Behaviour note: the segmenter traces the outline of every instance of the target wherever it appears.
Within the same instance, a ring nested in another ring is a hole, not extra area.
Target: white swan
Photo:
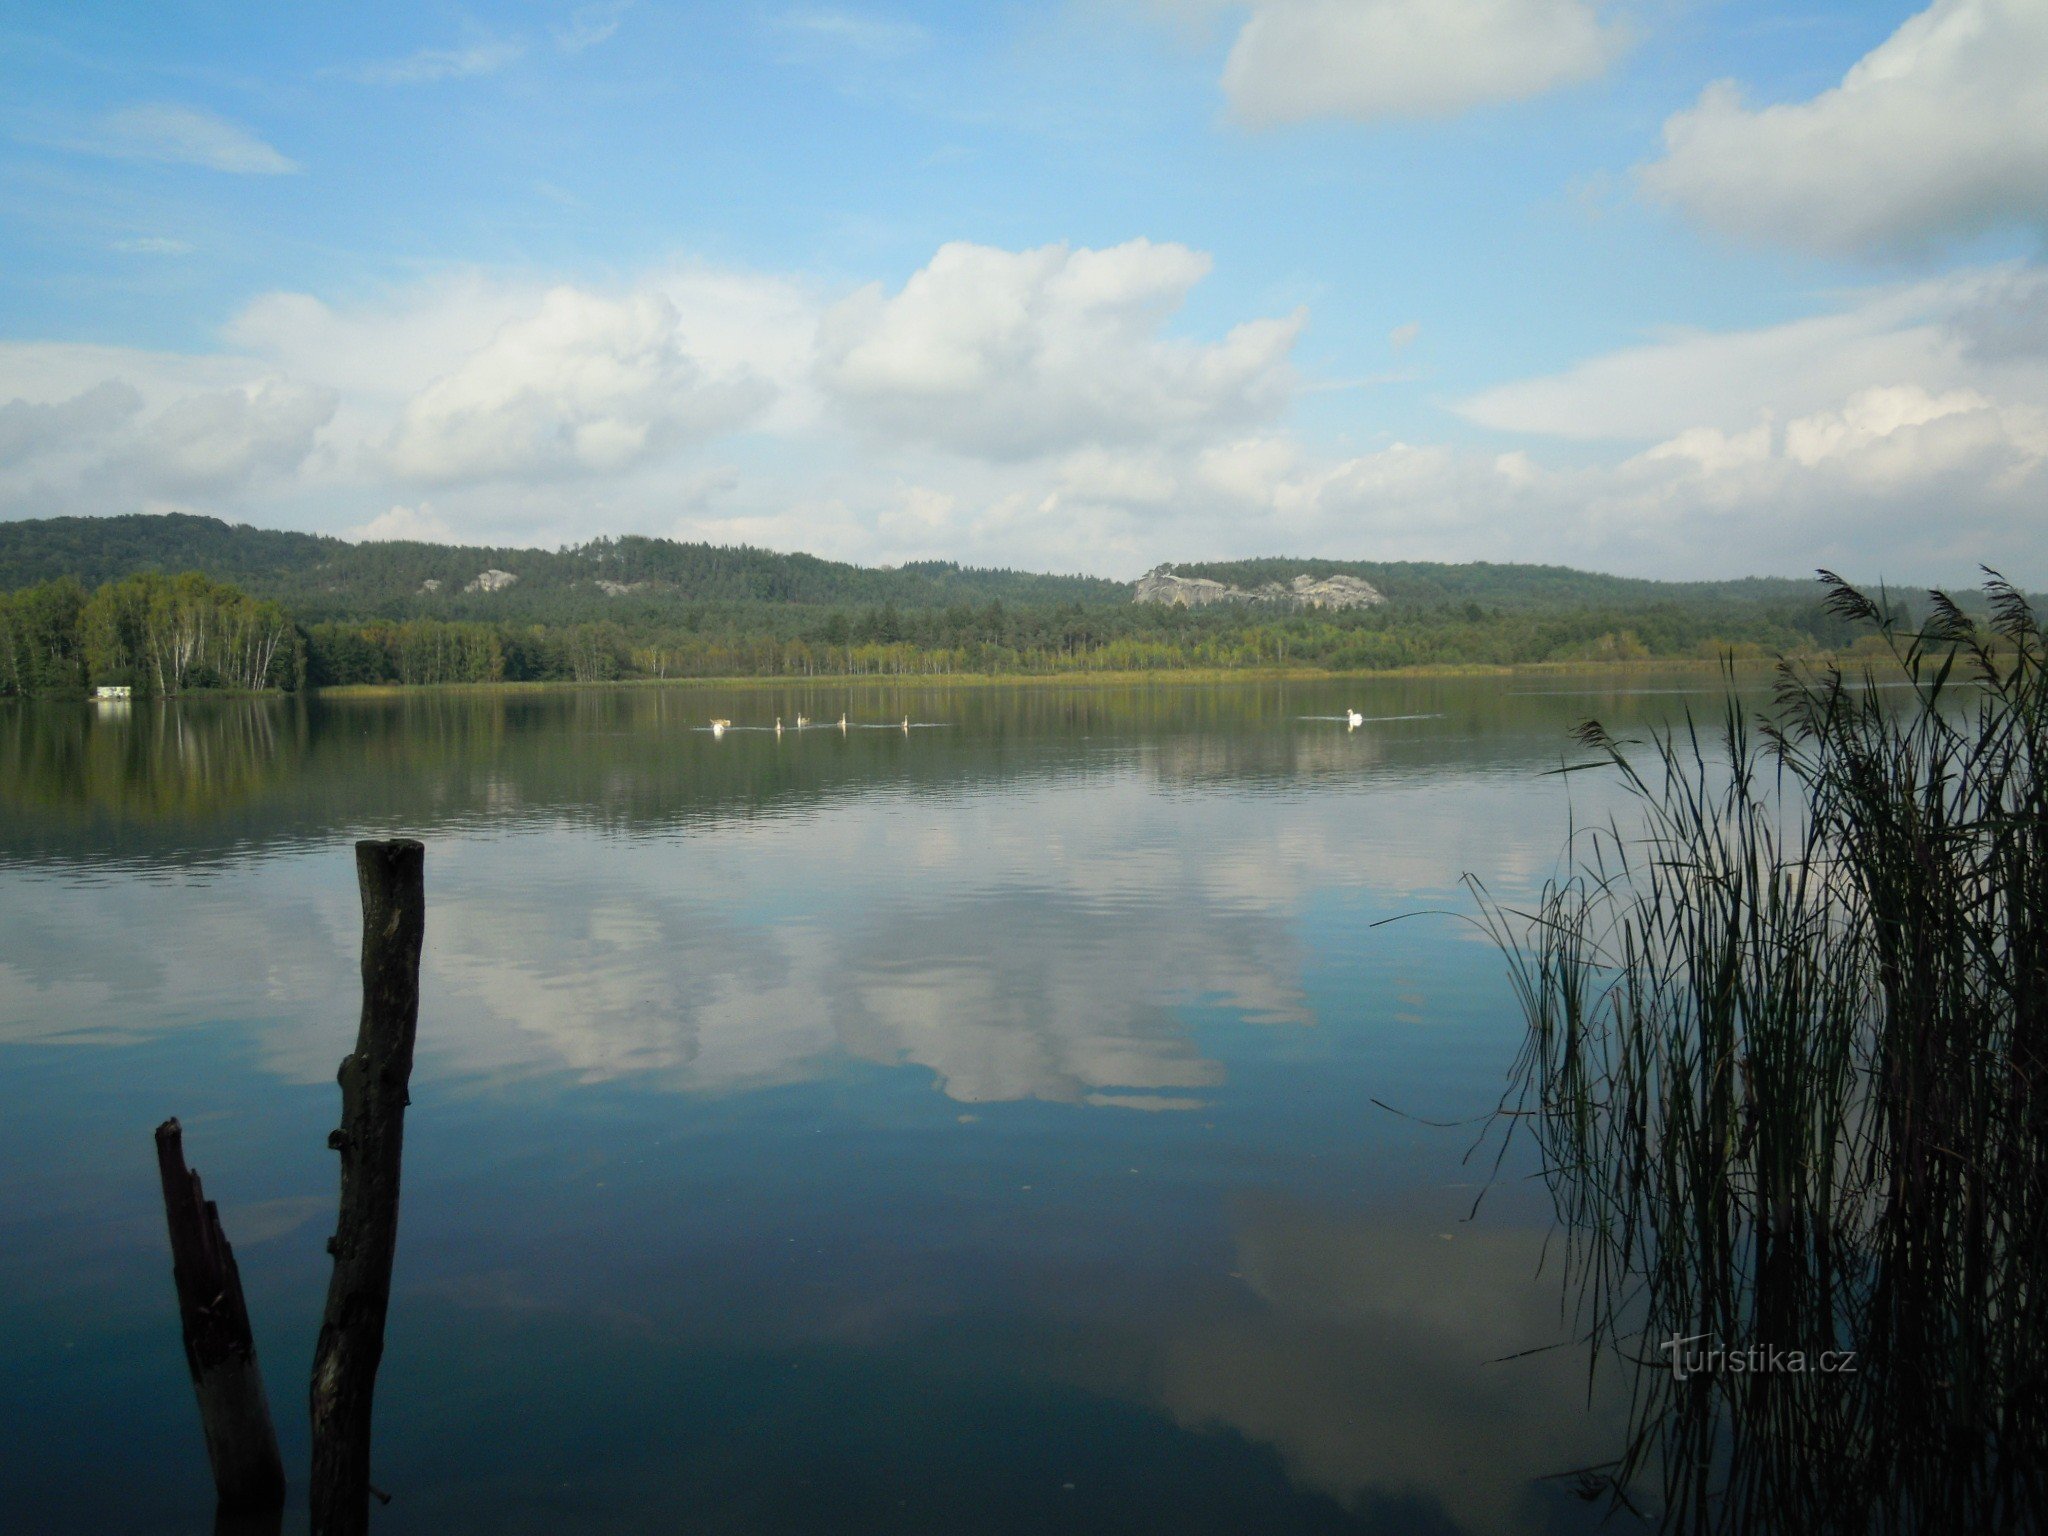
[[[722,737],[731,724],[731,720],[724,718],[713,718],[710,723],[710,728],[715,737]]]
[[[1346,718],[1348,728],[1355,729],[1364,722],[1364,717],[1360,712],[1354,709],[1347,709]]]
[[[902,723],[902,729],[907,735],[911,728],[911,722],[909,717],[905,716]]]
[[[847,715],[843,712],[837,727],[844,733],[849,729]]]
[[[774,731],[778,736],[782,734],[784,729],[781,716],[775,716]]]
[[[796,728],[800,730],[809,726],[811,722],[806,715],[799,713],[796,717]]]

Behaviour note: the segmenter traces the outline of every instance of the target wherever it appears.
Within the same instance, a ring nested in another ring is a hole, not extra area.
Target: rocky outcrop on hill
[[[479,592],[494,593],[511,586],[519,580],[517,574],[493,568],[481,572],[463,588],[464,592]]]
[[[1234,586],[1207,578],[1178,576],[1171,564],[1163,564],[1137,581],[1132,600],[1198,608],[1221,602],[1267,603],[1292,608],[1350,609],[1377,606],[1386,601],[1376,588],[1362,579],[1346,575],[1317,578],[1302,573],[1288,583],[1270,582],[1253,589]]]
[[[1151,602],[1188,607],[1203,607],[1214,603],[1245,599],[1249,593],[1206,578],[1185,578],[1175,575],[1171,565],[1161,565],[1139,579],[1135,586],[1134,601],[1141,603]]]

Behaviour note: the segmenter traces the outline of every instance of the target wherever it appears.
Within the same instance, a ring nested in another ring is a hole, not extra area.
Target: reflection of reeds
[[[1568,1288],[1600,1362],[1634,1362],[1631,1436],[1612,1474],[1619,1494],[1656,1504],[1667,1529],[1995,1530],[2040,1520],[2048,1487],[2048,1297],[2041,1286],[2048,1231],[2048,812],[2040,775],[2048,713],[2042,627],[2015,590],[1992,579],[1993,629],[1982,635],[1943,598],[1927,631],[1906,634],[1876,603],[1830,577],[1835,612],[1875,625],[1911,692],[1852,686],[1836,671],[1783,667],[1775,706],[1754,726],[1731,698],[1718,741],[1692,723],[1654,738],[1641,762],[1594,724],[1582,736],[1624,778],[1645,823],[1634,835],[1611,823],[1580,844],[1572,869],[1524,913],[1480,897],[1485,921],[1505,951],[1530,1031],[1499,1123],[1534,1133],[1568,1239]],[[1779,1350],[1775,1369],[1674,1374],[1663,1341],[1697,1336],[1732,1351]],[[1853,1371],[1821,1372],[1822,1352],[1854,1350]]]

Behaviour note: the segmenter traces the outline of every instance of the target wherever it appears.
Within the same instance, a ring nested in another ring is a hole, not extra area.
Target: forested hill
[[[168,515],[0,523],[0,694],[64,696],[105,684],[170,694],[216,688],[752,676],[1034,675],[1285,667],[1354,672],[1406,667],[1839,653],[1860,641],[1858,627],[1826,607],[1824,588],[1809,579],[1665,584],[1543,566],[1267,560],[1180,566],[1177,571],[1246,588],[1347,574],[1370,582],[1387,601],[1343,610],[1232,601],[1196,607],[1134,601],[1135,585],[1093,577],[1041,575],[926,561],[891,570],[757,550],[626,536],[552,551],[345,540]],[[1956,593],[1968,611],[1983,613],[1982,594]]]
[[[323,535],[265,530],[186,513],[0,522],[0,593],[70,576],[89,589],[140,572],[197,572],[286,606],[300,622],[436,619],[528,624],[616,621],[635,629],[723,611],[747,626],[768,622],[768,610],[867,610],[892,606],[908,614],[1000,602],[1013,609],[1105,609],[1132,603],[1132,584],[1095,577],[970,568],[939,560],[875,569],[799,554],[629,536],[554,550],[457,546],[401,541],[354,543]],[[1175,573],[1250,588],[1307,574],[1360,576],[1385,595],[1387,623],[1425,614],[1535,617],[1656,610],[1794,620],[1818,612],[1822,594],[1812,579],[1763,578],[1710,582],[1659,582],[1543,565],[1351,561],[1275,558],[1174,565]]]
[[[867,568],[803,555],[630,536],[556,550],[456,546],[402,541],[353,543],[327,536],[264,530],[186,513],[0,522],[0,592],[70,575],[89,588],[141,571],[195,571],[286,604],[303,620],[433,617],[569,622],[605,618],[639,619],[681,606],[776,604],[853,608],[893,604],[906,609],[932,609],[962,603],[1111,605],[1130,601],[1130,585],[1102,579],[971,568],[934,560],[892,569]],[[485,572],[505,572],[517,580],[488,588],[472,587]]]
[[[174,572],[194,570],[253,589],[308,573],[351,550],[345,541],[324,536],[233,525],[208,517],[174,513],[165,515],[127,515],[0,522],[0,590],[14,590],[69,575],[90,589],[141,571]]]
[[[1205,578],[1248,589],[1306,574],[1319,579],[1334,575],[1351,575],[1371,583],[1391,605],[1413,608],[1461,607],[1470,603],[1497,610],[1550,612],[1664,603],[1725,605],[1747,603],[1815,602],[1818,588],[1811,578],[1754,578],[1709,582],[1667,582],[1592,573],[1561,566],[1524,564],[1344,561],[1316,559],[1256,559],[1173,565],[1174,575]]]

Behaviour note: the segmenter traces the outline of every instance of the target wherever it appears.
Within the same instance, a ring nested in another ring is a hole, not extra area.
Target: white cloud
[[[772,392],[764,380],[749,373],[714,379],[689,352],[676,309],[662,294],[649,292],[614,300],[565,286],[548,291],[536,312],[502,328],[490,342],[413,397],[400,418],[390,457],[401,476],[427,482],[620,470],[684,441],[735,427],[765,406]]]
[[[67,399],[39,403],[16,398],[0,406],[0,464],[20,465],[47,454],[102,439],[131,421],[143,408],[142,396],[130,385],[109,378]]]
[[[291,375],[317,378],[348,393],[398,401],[409,398],[449,365],[484,348],[500,329],[533,312],[541,291],[492,283],[473,274],[461,274],[421,284],[343,311],[305,293],[277,292],[257,297],[227,322],[223,337],[231,346]]]
[[[197,378],[168,393],[152,388],[156,401],[125,379],[107,378],[74,395],[40,402],[17,398],[0,407],[0,507],[21,516],[60,511],[132,510],[137,505],[195,494],[231,493],[291,475],[307,460],[319,432],[336,411],[336,395],[331,391],[270,376],[225,389],[196,388]]]
[[[1449,431],[1338,449],[1287,425],[1296,318],[1241,326],[1222,342],[1174,337],[1167,323],[1208,263],[1198,252],[1137,242],[1108,251],[945,249],[897,292],[868,288],[835,302],[810,283],[766,274],[682,266],[606,291],[454,274],[344,307],[304,294],[269,294],[225,327],[226,352],[190,356],[58,343],[0,344],[0,515],[33,516],[175,505],[272,525],[353,529],[356,534],[543,545],[622,530],[764,545],[868,562],[926,557],[1131,576],[1162,559],[1274,554],[1429,559],[1530,559],[1665,576],[1799,571],[1819,564],[1933,580],[1966,579],[1978,559],[2038,582],[2048,478],[2048,273],[2013,265],[1847,295],[1811,318],[1734,333],[1679,332],[1478,395],[1457,408],[1505,442]]]
[[[1587,0],[1255,0],[1226,62],[1222,83],[1234,116],[1251,125],[1267,125],[1333,117],[1367,120],[1450,116],[1484,104],[1518,100],[1598,77],[1622,51],[1627,37]]]
[[[2008,446],[2018,454],[2038,458],[2048,451],[2048,439],[2039,432],[2040,412],[2001,409],[1977,391],[1965,389],[1935,395],[1915,385],[1864,389],[1837,409],[1789,421],[1784,438],[1785,457],[1808,468],[1831,462],[1847,463],[1880,480],[1926,473],[1978,452]]]
[[[200,166],[233,174],[272,175],[297,173],[302,167],[247,130],[205,109],[174,103],[145,103],[118,110],[102,119],[93,135],[69,142],[66,147],[116,158]]]
[[[1164,324],[1209,269],[1209,257],[1181,246],[1138,240],[1100,251],[1053,245],[1016,253],[962,242],[946,245],[892,297],[873,284],[831,307],[819,325],[819,380],[846,419],[882,437],[995,460],[1017,460],[1091,444],[1129,444],[1199,436],[1270,418],[1287,404],[1295,378],[1288,358],[1304,317],[1257,320],[1238,325],[1220,343],[1198,344],[1162,335]]]
[[[375,62],[346,71],[350,78],[372,85],[398,86],[493,74],[517,61],[525,54],[525,44],[515,39],[484,39],[460,47],[440,49],[426,48],[400,59]]]
[[[1665,157],[1641,172],[1646,192],[1731,235],[1831,254],[1906,248],[2004,226],[2043,227],[2048,213],[2048,10],[2040,0],[1937,0],[1854,66],[1839,85],[1808,101],[1749,107],[1734,82],[1720,81],[1664,125]]]
[[[385,512],[349,530],[348,537],[360,541],[408,541],[438,543],[460,542],[457,532],[433,512],[429,503],[422,501],[417,506],[393,505]]]
[[[1873,384],[1911,384],[1933,391],[1978,387],[1998,396],[2048,400],[2048,328],[2037,319],[2048,306],[2048,285],[2033,268],[1964,270],[1936,280],[1851,294],[1831,312],[1773,326],[1728,332],[1675,331],[1649,342],[1590,359],[1561,373],[1494,386],[1457,403],[1458,413],[1489,428],[1583,440],[1656,440],[1700,425],[1739,431],[1763,413],[1781,419],[1834,406]]]
[[[442,525],[465,536],[553,540],[701,516],[734,485],[734,469],[701,463],[685,450],[708,436],[739,428],[797,435],[817,426],[818,406],[809,374],[819,303],[801,283],[751,273],[678,266],[618,292],[507,282],[473,272],[444,276],[344,308],[303,293],[271,293],[249,304],[222,329],[226,352],[180,354],[66,343],[0,343],[0,443],[19,439],[18,451],[0,456],[0,515],[31,516],[173,504],[271,523],[360,528],[373,509],[432,485]]]
[[[1531,382],[1540,422],[1584,410],[1600,438],[1638,437],[1644,446],[1622,456],[1555,455],[1423,441],[1395,442],[1340,458],[1279,430],[1194,447],[1089,448],[1018,473],[992,472],[967,493],[957,478],[931,481],[952,497],[941,549],[974,548],[977,558],[1131,573],[1162,558],[1290,553],[1344,557],[1532,560],[1667,577],[1796,572],[1824,564],[1863,574],[1965,580],[1981,560],[2032,582],[2045,578],[2042,500],[2048,489],[2048,360],[2041,351],[1986,358],[1968,339],[1985,315],[2032,285],[1982,274],[1955,284],[1932,321],[1924,293],[1900,308],[1870,307],[1919,320],[1893,359],[1930,361],[1926,376],[1880,372],[1881,385],[1829,359],[1843,336],[1805,323],[1732,349],[1747,368],[1693,369],[1737,337],[1685,337],[1617,359],[1595,359],[1561,380]],[[1707,373],[1700,397],[1688,401],[1674,383],[1693,371]],[[1867,317],[1847,334],[1867,345],[1875,328]],[[1774,397],[1764,384],[1779,371],[1791,382]]]
[[[267,378],[240,389],[190,395],[163,409],[147,425],[142,443],[153,481],[173,491],[210,490],[234,486],[256,475],[282,475],[296,469],[311,452],[315,435],[333,415],[338,401],[332,389]]]

